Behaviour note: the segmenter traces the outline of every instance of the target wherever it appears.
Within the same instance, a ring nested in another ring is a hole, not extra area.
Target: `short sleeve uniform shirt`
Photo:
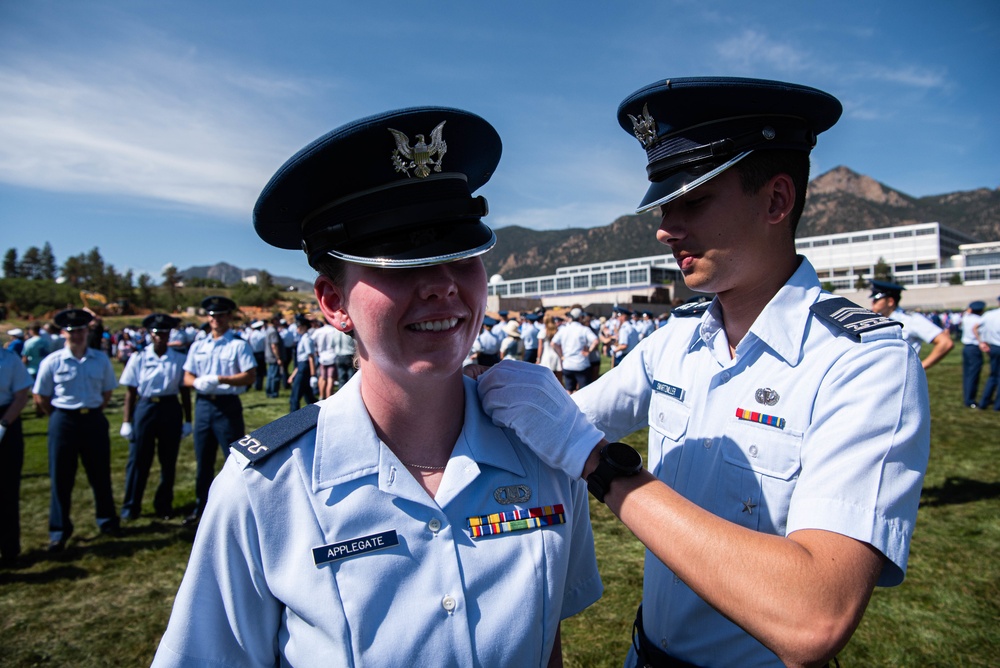
[[[141,352],[131,355],[118,382],[123,385],[137,388],[138,395],[143,397],[177,396],[183,381],[183,367],[187,356],[169,347],[163,356],[158,356],[154,351],[153,346],[147,346]]]
[[[112,365],[107,355],[97,349],[87,348],[83,358],[77,359],[68,347],[47,356],[40,364],[33,391],[37,395],[51,397],[51,404],[58,408],[70,410],[85,408],[99,408],[104,402],[103,394],[116,388],[117,382]]]
[[[226,376],[239,374],[256,368],[256,361],[248,343],[235,335],[234,330],[228,330],[217,339],[210,336],[194,341],[189,351],[183,369],[197,376],[212,375]],[[220,384],[213,394],[241,394],[247,388]]]

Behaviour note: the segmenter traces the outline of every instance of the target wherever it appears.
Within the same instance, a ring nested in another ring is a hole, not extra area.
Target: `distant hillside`
[[[208,278],[218,280],[227,285],[235,284],[247,277],[258,275],[262,270],[253,268],[243,269],[221,261],[215,265],[190,267],[179,272],[182,278],[186,279],[199,278]],[[294,285],[297,289],[312,292],[312,283],[289,277],[271,275],[275,286],[283,288]]]
[[[912,197],[840,165],[811,181],[805,210],[797,233],[801,237],[936,221],[985,242],[1000,239],[1000,190],[983,189],[919,198]],[[515,226],[497,229],[498,245],[484,257],[488,275],[499,274],[508,279],[553,273],[562,266],[662,254],[669,251],[655,240],[655,232],[659,224],[659,216],[655,211],[640,215],[624,215],[605,227],[586,229],[567,229],[555,231],[537,231]]]

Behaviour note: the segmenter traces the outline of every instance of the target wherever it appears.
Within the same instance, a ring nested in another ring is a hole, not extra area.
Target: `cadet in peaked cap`
[[[899,307],[904,286],[891,282],[879,280],[871,280],[871,308],[875,313],[902,324],[902,336],[912,348],[915,354],[920,355],[922,343],[928,343],[934,346],[930,353],[922,360],[922,365],[925,370],[937,363],[952,350],[954,343],[949,333],[921,314],[907,311]]]
[[[49,416],[48,439],[51,485],[49,528],[49,552],[58,552],[64,549],[74,530],[71,514],[72,494],[78,463],[82,463],[94,493],[96,522],[102,534],[119,535],[120,529],[111,486],[109,423],[103,412],[117,384],[111,362],[105,352],[87,347],[87,339],[93,315],[84,309],[68,309],[55,314],[54,321],[66,334],[64,347],[49,354],[40,363],[33,390],[37,407]]]
[[[977,300],[970,303],[966,311],[962,315],[960,340],[963,346],[962,354],[963,368],[963,399],[965,407],[979,408],[979,400],[978,395],[980,376],[983,365],[983,351],[980,347],[980,339],[978,328],[986,307],[985,301]]]
[[[224,459],[228,456],[230,444],[246,433],[240,397],[255,381],[257,372],[257,361],[249,344],[230,327],[236,303],[225,296],[209,296],[200,304],[209,316],[206,335],[195,340],[191,345],[184,363],[184,386],[196,390],[193,432],[194,448],[197,463],[196,474],[196,507],[183,519],[186,525],[195,525],[204,511],[215,472],[216,453],[221,450]]]
[[[974,326],[975,335],[979,341],[980,350],[988,355],[989,363],[989,373],[985,384],[983,393],[978,405],[980,409],[985,410],[992,406],[995,411],[1000,411],[1000,307],[985,312],[979,322]],[[1000,302],[1000,295],[996,298]]]
[[[647,188],[638,211],[660,210],[657,238],[670,247],[689,290],[717,296],[710,302],[681,309],[609,372],[568,400],[548,392],[530,393],[523,379],[499,366],[479,378],[479,393],[492,421],[526,435],[527,446],[573,475],[581,475],[655,557],[646,561],[643,603],[626,665],[772,665],[825,662],[847,642],[863,612],[875,584],[892,585],[902,581],[929,449],[928,400],[925,378],[896,323],[824,291],[809,260],[796,254],[794,233],[805,202],[810,152],[818,137],[838,120],[843,108],[834,96],[814,88],[785,82],[723,77],[665,78],[630,94],[618,107],[617,120],[645,152]],[[649,427],[650,472],[641,470],[641,459],[626,446],[585,440],[566,416],[576,405],[609,440],[620,439],[641,425]],[[842,629],[837,635],[803,638],[801,617],[791,620],[775,613],[770,601],[791,596],[790,608],[810,613],[806,627]],[[520,424],[507,387],[518,384],[520,406],[542,404],[561,419]],[[870,462],[893,461],[892,480]],[[743,568],[745,554],[754,554],[763,568]],[[825,592],[851,592],[832,603]],[[719,572],[734,573],[723,585],[716,576]],[[682,573],[687,587],[678,587],[675,573]],[[826,616],[834,607],[843,610],[843,617]]]
[[[155,492],[153,504],[156,516],[165,519],[172,517],[176,464],[181,440],[192,432],[192,405],[189,388],[184,385],[184,364],[187,357],[175,347],[169,347],[171,332],[180,326],[180,320],[165,313],[154,313],[143,319],[143,326],[150,332],[152,343],[130,357],[118,381],[126,390],[120,435],[130,442],[125,477],[125,492],[120,517],[126,521],[137,519],[141,514],[144,493],[153,459],[155,454],[160,464],[160,480]]]
[[[328,323],[355,339],[357,373],[328,398],[302,408],[242,438],[218,477],[154,665],[200,663],[207,655],[231,665],[275,662],[296,665],[324,656],[330,664],[392,665],[404,660],[415,665],[544,666],[560,656],[559,619],[580,612],[600,595],[584,482],[550,468],[491,421],[481,410],[474,381],[461,372],[479,334],[495,357],[500,345],[486,325],[487,275],[479,256],[495,244],[495,234],[482,222],[487,202],[476,193],[497,167],[502,144],[493,126],[474,114],[451,108],[421,107],[383,113],[343,125],[295,154],[265,186],[254,212],[255,231],[271,245],[304,251],[318,272],[313,291]],[[479,518],[519,512],[531,515],[528,530],[510,531],[506,524],[483,525]],[[328,587],[332,576],[359,584],[339,596]],[[506,596],[532,602],[524,607],[490,604]],[[503,365],[531,369],[537,366],[511,360]],[[378,626],[378,636],[352,632]],[[458,549],[471,540],[483,549]],[[544,540],[551,550],[528,549]],[[302,558],[314,560],[315,567],[302,568]]]

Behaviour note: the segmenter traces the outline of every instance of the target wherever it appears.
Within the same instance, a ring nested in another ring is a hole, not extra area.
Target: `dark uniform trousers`
[[[198,393],[196,401],[196,411],[193,432],[197,469],[196,475],[197,517],[203,513],[211,484],[214,479],[217,446],[221,449],[224,459],[229,453],[229,444],[238,440],[246,435],[241,402],[238,395],[211,395]]]
[[[137,404],[133,421],[134,427],[126,470],[125,493],[121,514],[123,518],[134,519],[140,516],[144,493],[155,452],[160,464],[160,481],[154,497],[154,508],[157,515],[162,517],[169,516],[172,511],[176,465],[181,437],[182,419],[182,410],[176,394],[159,397],[141,397]]]
[[[963,388],[964,402],[967,407],[976,404],[978,400],[979,379],[983,365],[983,354],[978,345],[974,345],[966,344],[963,348]]]
[[[307,405],[316,402],[316,398],[312,390],[310,383],[310,370],[309,361],[297,362],[295,378],[293,379],[290,394],[290,412],[297,411],[303,398]]]
[[[3,438],[0,442],[0,556],[13,559],[20,553],[19,490],[24,457],[24,444],[22,426],[22,422],[19,418],[9,425]],[[0,407],[0,416],[7,411],[9,405]]]
[[[72,495],[78,462],[82,463],[94,495],[96,522],[102,532],[116,530],[119,524],[111,487],[109,424],[101,409],[85,409],[71,410],[54,408],[49,421],[48,446],[51,493],[49,530],[51,541],[67,541],[74,531],[70,515]]]

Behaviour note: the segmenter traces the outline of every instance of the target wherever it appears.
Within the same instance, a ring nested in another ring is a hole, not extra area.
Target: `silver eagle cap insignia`
[[[648,105],[644,105],[641,117],[637,118],[630,114],[628,115],[633,124],[634,134],[644,148],[648,149],[657,143],[657,135],[656,122],[651,116],[648,111]]]
[[[396,146],[392,154],[392,160],[396,171],[405,173],[408,178],[411,174],[418,178],[424,178],[430,175],[432,171],[441,172],[441,164],[444,156],[447,151],[447,145],[443,138],[443,127],[447,121],[442,121],[430,132],[431,140],[428,144],[423,134],[417,134],[415,143],[411,147],[409,139],[406,134],[391,128],[387,128],[395,139]]]

